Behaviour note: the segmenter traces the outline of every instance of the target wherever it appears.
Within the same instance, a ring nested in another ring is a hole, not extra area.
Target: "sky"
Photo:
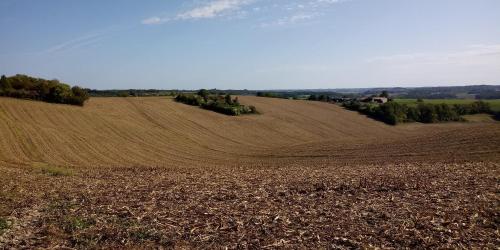
[[[483,84],[500,84],[500,0],[140,0],[0,0],[0,75],[26,74],[49,79],[58,79],[69,84],[98,89],[156,88],[161,89],[192,89],[207,88],[230,89],[321,89],[331,88],[437,86]]]

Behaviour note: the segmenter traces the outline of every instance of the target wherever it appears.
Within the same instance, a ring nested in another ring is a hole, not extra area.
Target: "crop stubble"
[[[166,98],[92,98],[84,108],[4,98],[0,98],[0,216],[10,223],[0,238],[0,247],[62,247],[91,248],[102,247],[127,248],[163,246],[170,248],[211,247],[249,248],[304,247],[308,248],[417,247],[496,247],[500,245],[498,232],[500,127],[497,123],[452,123],[448,124],[388,126],[331,104],[252,97],[239,97],[240,101],[257,107],[263,114],[238,117],[230,117],[174,102]],[[70,174],[49,175],[40,169],[40,165],[53,169],[68,168]]]

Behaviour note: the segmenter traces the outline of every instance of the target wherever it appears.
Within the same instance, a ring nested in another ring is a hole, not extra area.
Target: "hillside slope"
[[[392,127],[327,103],[248,97],[240,97],[240,102],[256,106],[263,114],[231,117],[175,102],[166,98],[92,98],[84,108],[5,98],[0,98],[0,249],[45,248],[95,249],[206,248],[228,249],[297,248],[313,249],[416,248],[495,248],[498,244],[498,183],[500,177],[500,126],[496,122],[457,123],[426,125],[415,124]]]
[[[222,162],[260,161],[267,159],[284,158],[298,156],[332,158],[370,158],[371,154],[380,158],[395,156],[431,154],[446,151],[451,147],[464,153],[479,152],[484,155],[498,156],[500,141],[500,126],[496,124],[464,124],[389,126],[333,105],[324,103],[252,97],[240,97],[241,102],[256,105],[263,114],[237,117],[226,116],[175,102],[167,98],[92,98],[84,108],[5,98],[0,98],[0,161],[16,164],[29,164],[40,162],[64,166],[175,166],[191,164],[218,164]]]

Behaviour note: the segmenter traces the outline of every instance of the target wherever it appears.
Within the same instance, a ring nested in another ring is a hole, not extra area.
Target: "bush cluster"
[[[332,98],[328,95],[320,94],[322,95],[317,95],[313,94],[308,97],[308,100],[313,101],[315,101],[330,102],[334,99]]]
[[[277,98],[289,98],[281,93],[264,92],[258,92],[257,91],[256,96],[260,97]]]
[[[174,90],[168,90],[146,89],[137,89],[115,90],[104,90],[88,89],[87,91],[91,97],[144,97],[167,96],[176,96],[178,91]]]
[[[253,106],[246,106],[240,104],[237,97],[233,99],[231,97],[229,94],[225,95],[212,95],[207,92],[201,90],[196,94],[180,94],[175,97],[176,101],[186,104],[196,106],[209,110],[228,115],[236,116],[244,114],[256,114],[258,113],[257,109]]]
[[[3,75],[0,79],[0,96],[37,100],[54,103],[59,103],[83,106],[85,101],[89,98],[87,91],[77,86],[71,88],[69,85],[62,83],[57,80],[47,80],[39,78],[35,78],[24,75],[16,75],[11,77],[7,77]]]
[[[407,122],[416,122],[429,123],[453,121],[458,121],[462,120],[461,116],[463,115],[483,113],[492,113],[491,109],[488,103],[481,101],[477,101],[470,104],[456,104],[452,105],[444,104],[430,104],[421,102],[416,106],[410,106],[391,101],[381,105],[370,103],[362,103],[358,101],[349,101],[343,103],[343,106],[348,109],[357,111],[375,119],[379,120],[392,125]]]

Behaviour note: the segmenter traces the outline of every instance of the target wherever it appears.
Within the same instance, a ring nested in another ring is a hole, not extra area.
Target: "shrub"
[[[202,105],[203,101],[202,101],[203,99],[198,96],[190,94],[189,95],[185,94],[180,94],[176,96],[175,100],[186,104],[194,106],[198,106]]]
[[[205,89],[200,89],[197,94],[202,97],[202,98],[207,99],[209,95],[209,91]]]
[[[414,107],[407,107],[406,116],[406,121],[411,122],[416,122],[420,120],[420,113],[418,108]]]
[[[442,104],[435,104],[425,103],[419,100],[417,106],[409,106],[392,101],[382,104],[363,103],[357,100],[342,102],[342,106],[347,109],[357,111],[370,117],[392,125],[404,122],[416,122],[429,123],[455,121],[459,121],[463,120],[462,115],[484,113],[496,115],[498,118],[498,114],[492,111],[489,103],[481,101],[476,101],[469,104],[459,104],[449,105],[444,103]]]
[[[5,75],[2,75],[0,79],[0,90],[2,90],[7,91],[12,89],[12,84],[11,86],[10,82]]]
[[[75,173],[71,169],[62,167],[55,166],[44,163],[35,163],[34,162],[33,167],[37,169],[42,173],[47,175],[56,177],[65,176],[71,176]]]
[[[277,98],[286,98],[286,96],[280,93],[261,92],[257,92],[256,96],[260,97]]]
[[[256,108],[255,106],[251,105],[249,107],[251,115],[252,114],[258,114],[259,113]]]
[[[243,114],[258,114],[257,109],[253,106],[248,107],[239,103],[238,98],[236,98],[233,100],[229,94],[223,95],[208,95],[204,90],[200,90],[197,95],[193,94],[180,94],[175,97],[175,100],[178,102],[184,103],[189,105],[198,106],[202,108],[224,114],[233,116],[237,116]],[[205,95],[206,96],[203,97],[199,94]]]
[[[486,113],[492,113],[491,107],[489,103],[482,101],[476,101],[469,105],[471,106],[470,110],[471,114]]]
[[[55,103],[69,104],[83,106],[85,101],[88,100],[89,96],[86,90],[76,86],[72,88],[67,84],[61,83],[57,80],[48,80],[30,77],[25,75],[14,75],[16,76],[8,77],[2,76],[0,79],[0,95],[17,98],[31,99]]]
[[[116,95],[119,97],[129,97],[130,95],[128,91],[121,91]]]
[[[66,232],[70,233],[85,229],[90,227],[96,223],[93,219],[89,219],[78,217],[69,216],[65,218],[64,224],[64,228]]]
[[[232,105],[233,103],[233,102],[230,95],[228,93],[225,97],[225,103],[229,105]]]
[[[378,110],[375,111],[379,113],[378,114],[379,118],[387,123],[394,125],[400,123],[401,123],[407,120],[406,109],[406,105],[402,105],[395,102],[388,102],[379,106],[378,105]]]
[[[437,121],[437,115],[435,111],[434,106],[431,104],[419,104],[417,107],[419,115],[419,122],[428,123],[433,123]]]
[[[0,235],[1,235],[3,231],[9,228],[9,224],[7,220],[3,218],[0,217]]]

